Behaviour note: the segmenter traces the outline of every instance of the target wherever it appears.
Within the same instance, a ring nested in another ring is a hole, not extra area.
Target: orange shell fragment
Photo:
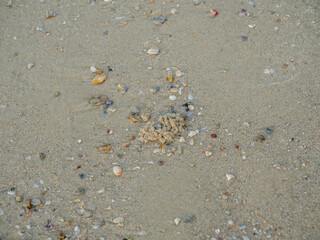
[[[99,84],[103,83],[106,79],[106,75],[103,73],[99,75],[98,75],[95,77],[94,78],[92,81],[92,84]]]

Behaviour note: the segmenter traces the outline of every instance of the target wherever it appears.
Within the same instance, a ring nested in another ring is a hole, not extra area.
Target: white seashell
[[[155,55],[159,54],[160,50],[157,46],[155,46],[151,48],[146,52],[150,55]]]
[[[250,24],[247,26],[251,29],[255,28],[257,26],[254,24]]]
[[[176,8],[172,8],[174,9],[171,9],[171,14],[173,15],[179,12],[178,11]]]
[[[113,219],[113,223],[118,224],[119,224],[124,222],[124,218],[122,217],[117,217]]]
[[[231,174],[226,174],[226,177],[228,181],[232,181],[235,177]]]
[[[177,97],[173,95],[172,95],[168,98],[173,101],[177,100]]]
[[[114,166],[113,169],[113,173],[118,176],[121,176],[123,171],[121,168],[122,167],[116,166]]]
[[[97,69],[93,66],[90,67],[91,72],[96,73]]]
[[[179,218],[175,218],[174,220],[174,224],[176,225],[180,225],[179,224],[181,221],[181,219]]]
[[[178,77],[182,76],[185,74],[179,70],[177,70],[176,72],[175,70],[175,75]]]

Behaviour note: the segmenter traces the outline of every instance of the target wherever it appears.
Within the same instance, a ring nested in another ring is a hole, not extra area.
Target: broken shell
[[[107,144],[97,147],[98,150],[103,151],[107,153],[110,151],[111,147],[109,144]]]
[[[139,117],[145,122],[148,122],[150,118],[150,114],[143,114]]]
[[[226,177],[229,182],[233,180],[235,177],[231,174],[226,174]]]
[[[174,79],[173,75],[173,71],[168,71],[167,80],[171,83],[172,83]]]
[[[118,217],[114,218],[112,222],[116,224],[119,224],[124,222],[124,218],[122,217]]]
[[[103,83],[106,79],[106,75],[103,73],[101,74],[96,76],[92,81],[93,84],[99,84]]]
[[[168,98],[172,101],[178,100],[177,99],[177,97],[173,95],[172,95]]]
[[[147,54],[151,55],[155,55],[159,54],[160,50],[157,46],[155,46],[151,48],[147,51]]]
[[[116,166],[114,166],[113,169],[113,173],[117,176],[121,176],[123,172],[124,171],[120,168],[122,167]]]
[[[129,116],[128,114],[128,118],[133,122],[135,123],[140,121],[139,120],[135,118],[130,114]]]
[[[97,69],[93,66],[91,66],[90,69],[91,72],[96,73],[97,71]]]
[[[175,218],[174,220],[174,224],[176,225],[180,225],[179,224],[181,221],[181,219],[179,218]]]
[[[48,19],[56,16],[57,14],[53,12],[49,12],[49,10],[46,10],[45,17]]]

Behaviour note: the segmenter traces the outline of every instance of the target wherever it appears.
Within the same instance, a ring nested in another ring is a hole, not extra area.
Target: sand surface
[[[115,0],[111,3],[100,0],[89,4],[87,0],[13,0],[9,2],[2,0],[0,4],[0,85],[0,240],[31,239],[84,239],[104,240],[140,239],[169,240],[206,239],[210,240],[287,239],[320,239],[319,206],[320,103],[319,60],[320,55],[319,0],[265,1],[208,0],[195,6],[191,0],[152,0]],[[140,107],[140,114],[151,114],[150,122],[156,122],[160,115],[176,112],[182,115],[189,114],[184,131],[171,144],[141,143],[138,131],[147,124],[136,113],[137,124],[128,119],[132,106]],[[113,103],[114,112],[87,103],[91,96],[106,95]],[[95,75],[90,70],[91,65],[107,74],[107,80],[98,86],[91,83]],[[172,84],[166,80],[169,67],[178,68],[184,75],[175,77]],[[149,55],[146,50],[156,46],[160,49],[159,55]],[[95,148],[104,144],[112,146],[108,154]],[[114,176],[113,166],[120,166],[123,172],[122,176]],[[126,93],[117,92],[119,82],[129,87]],[[46,10],[57,14],[46,20]],[[160,87],[160,91],[154,94],[149,90],[154,87]],[[161,15],[168,20],[162,23],[156,19]],[[210,9],[218,10],[218,15],[213,18]],[[172,95],[177,96],[174,102],[168,98]],[[235,177],[228,182],[226,174]],[[173,8],[177,8],[178,13],[170,14]],[[185,103],[191,105],[187,113]],[[173,93],[181,87],[182,93]],[[197,134],[188,138],[189,132]]]

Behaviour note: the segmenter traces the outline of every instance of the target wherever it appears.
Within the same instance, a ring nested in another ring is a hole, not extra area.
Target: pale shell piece
[[[101,74],[96,76],[92,81],[93,84],[99,84],[103,83],[106,79],[106,75],[103,73]]]
[[[226,174],[226,177],[229,182],[233,180],[235,177],[231,174]]]
[[[90,69],[91,72],[96,73],[97,69],[93,66],[91,66]]]
[[[173,95],[172,95],[168,98],[172,101],[178,100],[177,99],[177,97]]]
[[[251,29],[255,28],[257,26],[254,24],[250,24],[247,26]]]
[[[116,224],[119,224],[124,222],[124,218],[122,217],[118,217],[114,218],[112,222]]]
[[[114,166],[113,169],[113,173],[118,176],[121,176],[123,172],[124,171],[120,168],[122,167],[116,166]]]
[[[206,158],[207,157],[208,157],[212,156],[212,152],[209,151],[205,151]]]
[[[150,55],[155,55],[159,54],[160,50],[157,46],[155,46],[151,48],[146,52]]]
[[[179,70],[177,70],[176,72],[175,70],[175,75],[178,77],[182,76],[185,74]]]
[[[175,218],[174,220],[174,224],[176,225],[180,225],[179,224],[181,221],[181,219],[179,218]]]
[[[179,12],[178,11],[176,8],[172,8],[174,9],[170,9],[172,10],[170,11],[173,16],[175,14]]]

